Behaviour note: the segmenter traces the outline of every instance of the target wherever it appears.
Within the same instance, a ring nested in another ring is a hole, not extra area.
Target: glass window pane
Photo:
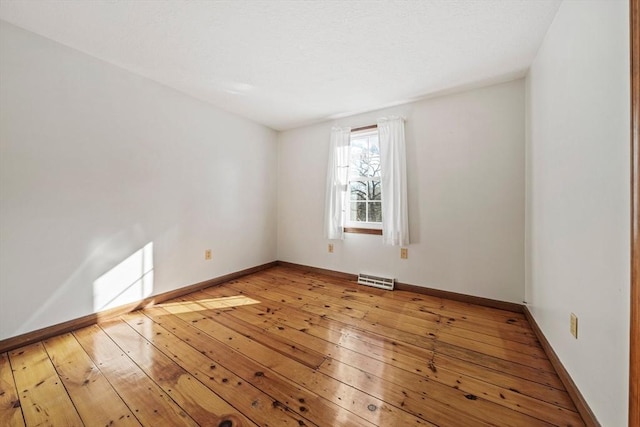
[[[379,156],[380,154],[379,141],[377,133],[376,135],[372,135],[369,139],[369,150],[372,156]]]
[[[369,160],[370,163],[373,167],[373,172],[371,176],[380,177],[380,152],[378,136],[377,134],[369,137],[369,146],[368,150]]]
[[[381,182],[377,180],[373,181],[369,181],[368,184],[368,199],[371,200],[381,200]]]
[[[367,194],[367,189],[366,182],[352,181],[350,184],[350,200],[366,200]]]
[[[368,177],[373,177],[378,173],[379,173],[380,166],[379,168],[379,162],[375,161],[376,160],[368,156],[362,161],[362,166],[363,176]]]
[[[351,202],[350,215],[350,221],[366,221],[366,216],[367,202]]]
[[[352,135],[350,156],[349,175],[350,182],[349,187],[349,197],[351,202],[349,212],[350,221],[375,222],[381,222],[381,179],[381,173],[379,137],[376,131],[372,131],[356,135]]]
[[[381,222],[382,220],[381,202],[370,202],[369,205],[369,221],[372,222]]]
[[[369,157],[368,161],[370,168],[370,174],[367,176],[373,177],[380,178],[381,167],[380,166],[380,159],[379,155],[374,155]]]
[[[352,156],[350,164],[350,174],[351,178],[364,177],[368,176],[369,165],[368,162],[368,156],[364,152],[357,156]]]
[[[367,151],[368,149],[368,138],[364,137],[360,137],[362,138],[352,138],[350,142],[352,152],[355,149],[361,151]]]

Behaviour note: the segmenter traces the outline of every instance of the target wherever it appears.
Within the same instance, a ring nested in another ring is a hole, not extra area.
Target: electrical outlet
[[[211,260],[212,258],[212,251],[211,249],[207,249],[206,251],[205,249],[205,260]]]
[[[334,251],[334,245],[331,243],[329,243],[328,246],[328,251],[329,253],[333,253]]]
[[[572,313],[570,315],[570,331],[573,336],[577,339],[578,337],[578,319],[576,315]]]
[[[400,254],[400,258],[403,259],[408,259],[408,249],[406,248],[401,248]]]

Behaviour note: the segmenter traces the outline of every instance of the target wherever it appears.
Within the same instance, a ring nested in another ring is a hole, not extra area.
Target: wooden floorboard
[[[580,426],[584,424],[523,314],[402,291],[385,291],[361,286],[344,279],[278,266],[86,328],[52,338],[0,355],[0,425],[15,426],[60,425],[112,426],[123,425],[166,426],[192,425],[230,427],[239,426]]]
[[[69,333],[43,341],[45,348],[61,380],[85,425],[107,426],[113,424],[117,419],[120,426],[140,426],[139,422],[113,388],[102,372],[98,369],[73,335]]]

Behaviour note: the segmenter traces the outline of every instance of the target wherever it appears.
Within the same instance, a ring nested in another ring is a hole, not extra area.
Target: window
[[[409,244],[405,142],[404,133],[404,118],[396,116],[378,119],[377,125],[356,129],[352,132],[347,128],[333,127],[331,131],[330,146],[327,167],[327,182],[325,194],[325,206],[324,233],[327,239],[344,239],[344,234],[350,232],[382,235],[382,243],[386,245],[403,246]]]
[[[350,139],[349,180],[348,184],[347,231],[352,231],[351,228],[382,229],[382,207],[380,147],[377,127],[352,132]]]

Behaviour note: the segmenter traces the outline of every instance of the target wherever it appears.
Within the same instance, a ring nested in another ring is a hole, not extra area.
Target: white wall
[[[524,292],[524,81],[519,80],[498,85],[404,105],[384,110],[283,132],[278,137],[278,259],[285,261],[352,273],[364,272],[394,277],[401,282],[508,301],[522,302]],[[345,240],[335,244],[335,253],[328,254],[327,241],[323,236],[323,211],[329,136],[331,125],[358,127],[374,123],[377,117],[399,113],[406,117],[410,235],[409,260],[400,260],[398,247],[382,246],[380,236],[348,234]]]
[[[93,307],[92,282],[148,243],[154,242],[154,293],[163,292],[276,259],[276,133],[262,126],[221,111],[175,91],[3,22],[0,26],[0,240],[0,339],[5,338],[92,313]],[[213,248],[213,261],[204,261],[204,249]]]
[[[527,274],[526,298],[537,322],[603,426],[624,426],[627,422],[630,246],[629,209],[630,177],[628,1],[605,1],[563,2],[528,75],[527,210]],[[575,340],[569,333],[569,318],[571,311],[579,317],[579,339]]]

